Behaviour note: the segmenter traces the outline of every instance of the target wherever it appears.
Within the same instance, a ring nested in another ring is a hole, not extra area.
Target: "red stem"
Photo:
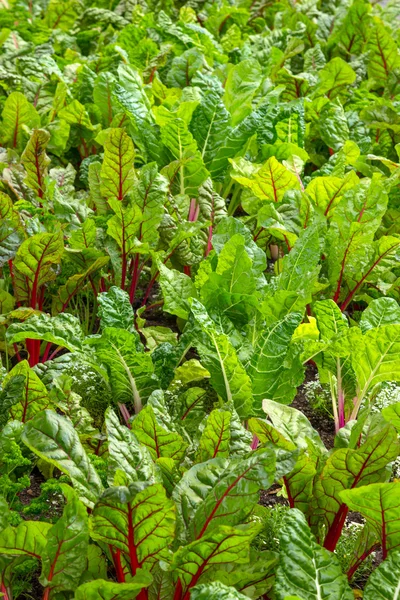
[[[2,592],[3,596],[3,600],[10,600],[10,598],[8,594],[7,589],[2,581],[0,591]]]
[[[357,570],[362,563],[371,553],[379,548],[379,544],[374,544],[370,549],[365,551],[357,560],[352,567],[348,570],[347,575],[348,580],[350,581]]]
[[[116,573],[118,583],[124,583],[125,581],[125,574],[122,566],[121,559],[121,550],[119,549],[118,548],[114,554],[113,548],[110,544],[109,546],[110,552],[112,557]]]
[[[348,508],[345,504],[341,504],[340,508],[336,514],[331,526],[330,527],[324,542],[324,547],[328,550],[332,552],[335,550],[336,546],[341,534],[348,512]]]
[[[48,357],[52,344],[52,342],[48,342],[46,346],[45,350],[43,354],[41,362],[43,363],[47,361]]]
[[[139,268],[139,254],[136,254],[135,257],[133,265],[133,271],[131,284],[130,289],[130,300],[131,304],[133,304],[135,299],[136,290],[139,278],[140,271]]]
[[[129,429],[131,428],[130,420],[131,416],[125,404],[119,403],[118,402],[118,406],[122,415],[123,418],[126,424]]]

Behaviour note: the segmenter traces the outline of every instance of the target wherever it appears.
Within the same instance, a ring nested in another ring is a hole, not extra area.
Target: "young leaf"
[[[3,385],[11,384],[14,378],[22,376],[24,379],[24,384],[15,400],[17,400],[10,409],[10,414],[13,419],[18,420],[24,423],[30,420],[39,412],[49,407],[51,403],[48,393],[45,386],[33,370],[29,366],[28,362],[25,360],[18,363],[8,374],[4,380]]]
[[[264,165],[250,173],[246,173],[244,169],[245,165],[242,158],[240,162],[231,161],[235,170],[231,174],[232,178],[239,183],[248,188],[260,199],[276,203],[281,202],[286,191],[300,188],[299,182],[296,176],[273,157],[270,157]]]
[[[76,589],[74,596],[75,600],[132,600],[151,584],[152,580],[150,573],[139,570],[129,583],[117,583],[113,581],[98,579],[94,581],[83,584]]]
[[[50,163],[50,159],[46,154],[46,147],[50,138],[49,133],[42,129],[35,129],[32,134],[26,147],[21,157],[21,160],[27,172],[27,176],[25,182],[35,193],[41,199],[44,197],[46,189],[45,179],[47,175],[47,168]]]
[[[196,462],[205,462],[210,459],[217,458],[224,458],[229,455],[230,439],[231,435],[230,432],[231,412],[217,409],[211,412],[207,419],[206,425],[201,437],[196,457]]]
[[[40,123],[40,119],[38,114],[33,106],[29,102],[21,92],[12,92],[7,98],[4,104],[2,115],[3,121],[1,139],[2,143],[20,151],[24,145],[27,136],[24,129],[24,125],[31,127],[38,127]]]
[[[138,439],[140,443],[147,447],[153,459],[163,458],[171,458],[176,461],[180,461],[184,455],[187,447],[187,443],[183,439],[178,433],[169,431],[157,423],[153,407],[150,405],[146,405],[135,418],[132,424],[132,430]]]
[[[53,269],[53,265],[58,264],[61,260],[64,248],[63,241],[63,235],[61,229],[56,229],[55,233],[39,233],[29,238],[22,243],[16,255],[14,262],[14,267],[23,277],[24,285],[28,286],[30,306],[36,309],[39,301],[38,293],[43,284],[55,279],[55,273]],[[17,296],[25,296],[24,288],[17,287]]]
[[[49,462],[65,473],[69,475],[82,501],[87,506],[92,508],[103,491],[103,487],[100,479],[83,448],[78,435],[70,421],[51,410],[45,410],[34,417],[25,427],[22,438],[25,444],[42,459]]]
[[[104,145],[104,158],[101,170],[101,192],[108,201],[112,199],[122,201],[133,186],[134,180],[134,168],[133,164],[134,158],[134,147],[131,139],[123,129],[115,128],[111,128],[109,132],[108,136]]]

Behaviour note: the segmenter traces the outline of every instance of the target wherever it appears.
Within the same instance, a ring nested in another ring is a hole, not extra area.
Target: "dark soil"
[[[25,489],[21,491],[18,495],[20,501],[24,506],[28,506],[34,498],[40,497],[41,491],[41,484],[44,483],[45,479],[38,469],[34,468],[30,476],[30,487]],[[28,520],[40,520],[40,518],[35,518],[30,516]],[[25,518],[24,514],[20,515]]]
[[[309,420],[313,428],[317,430],[321,438],[327,449],[333,448],[335,435],[334,421],[328,417],[329,416],[322,411],[315,411],[310,405],[305,395],[305,384],[316,379],[317,369],[312,365],[307,365],[305,380],[303,384],[298,388],[298,392],[291,406],[302,412]]]

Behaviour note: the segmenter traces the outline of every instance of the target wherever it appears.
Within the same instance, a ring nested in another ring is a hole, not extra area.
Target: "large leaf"
[[[120,423],[114,411],[108,407],[105,417],[105,422],[108,441],[109,461],[108,465],[110,474],[109,478],[112,483],[118,471],[122,472],[128,484],[138,481],[152,482],[154,479],[154,464],[150,453],[145,445],[141,445],[136,437],[128,427]]]
[[[17,555],[26,555],[40,560],[47,542],[47,535],[52,526],[50,523],[35,521],[23,521],[16,527],[8,526],[0,534],[0,553],[13,556]]]
[[[365,600],[399,600],[400,594],[400,579],[399,575],[400,571],[400,552],[394,552],[372,572],[369,578],[364,591],[363,598]]]
[[[382,544],[383,557],[385,560],[387,553],[398,549],[400,544],[400,533],[399,529],[400,519],[399,497],[400,483],[396,482],[390,483],[377,483],[362,487],[341,492],[340,497],[352,511],[358,512],[362,514],[371,528],[375,531]]]
[[[159,559],[168,556],[168,546],[173,538],[175,523],[175,509],[172,501],[167,498],[163,487],[159,484],[154,484],[143,489],[135,485],[129,487],[113,487],[106,490],[94,508],[91,534],[93,538],[121,550],[129,562],[132,574],[135,575],[138,569],[150,570]]]
[[[298,357],[292,355],[291,361],[290,342],[293,334],[302,319],[302,313],[289,313],[286,317],[264,329],[257,339],[248,372],[251,379],[255,406],[255,410],[260,414],[262,400],[269,399],[287,404],[291,403],[296,393],[297,386],[303,381],[303,368]]]
[[[218,332],[204,308],[197,300],[193,300],[191,305],[192,311],[201,333],[195,341],[204,366],[211,373],[211,383],[219,395],[227,402],[233,402],[236,410],[241,417],[248,416],[252,408],[252,393],[250,380],[235,351],[227,335]]]
[[[271,448],[256,451],[244,457],[231,459],[216,458],[200,464],[196,465],[186,472],[174,490],[173,497],[176,502],[183,537],[187,536],[191,539],[197,539],[220,525],[236,525],[242,522],[258,501],[258,493],[260,489],[269,489],[275,477],[275,453]]]
[[[10,343],[16,343],[28,339],[41,340],[67,348],[72,352],[82,350],[84,337],[79,320],[73,315],[66,313],[62,313],[53,317],[49,316],[46,312],[38,315],[34,315],[19,323],[14,323],[10,325],[7,331],[7,338]]]
[[[364,485],[385,481],[387,477],[386,466],[397,456],[399,445],[394,427],[382,424],[380,430],[369,435],[363,444],[356,449],[348,448],[342,448],[335,450],[327,460],[314,488],[315,506],[312,511],[311,520],[312,524],[323,522],[326,527],[325,547],[334,550],[348,511],[346,505],[342,502],[340,494],[343,490],[357,488]]]
[[[25,444],[42,459],[49,462],[65,473],[69,475],[82,501],[88,506],[92,508],[103,490],[101,481],[85,451],[71,422],[67,419],[50,410],[46,410],[36,415],[26,426],[22,438]]]
[[[187,598],[189,590],[199,582],[209,569],[216,565],[249,562],[249,544],[258,531],[258,527],[253,525],[241,529],[225,526],[221,526],[200,539],[195,541],[190,544],[179,549],[172,558],[171,568],[177,581],[175,598]]]
[[[115,400],[121,403],[133,404],[136,413],[140,412],[143,403],[156,387],[157,381],[154,375],[154,367],[150,354],[137,350],[138,339],[137,335],[128,331],[114,327],[106,327],[101,337],[92,340],[99,359],[107,369]]]
[[[280,561],[276,576],[275,591],[277,600],[285,600],[286,596],[295,595],[302,600],[349,600],[353,599],[353,594],[347,582],[347,578],[342,574],[340,564],[335,555],[318,545],[308,526],[305,518],[299,510],[293,509],[287,515],[280,536]]]

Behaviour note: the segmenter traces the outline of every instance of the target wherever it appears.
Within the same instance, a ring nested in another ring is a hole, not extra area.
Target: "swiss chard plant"
[[[383,4],[364,0],[154,2],[150,0],[0,0],[0,592],[6,600],[27,597],[46,600],[130,600],[351,599],[355,586],[363,586],[365,600],[397,598],[399,587],[398,493],[400,345],[400,99],[399,8],[395,0]],[[329,399],[323,417],[307,401],[303,384],[312,380]],[[281,526],[271,534],[277,509],[264,507],[270,497],[285,505]],[[354,513],[361,523],[356,537],[343,549]],[[377,399],[386,392],[384,410]]]

